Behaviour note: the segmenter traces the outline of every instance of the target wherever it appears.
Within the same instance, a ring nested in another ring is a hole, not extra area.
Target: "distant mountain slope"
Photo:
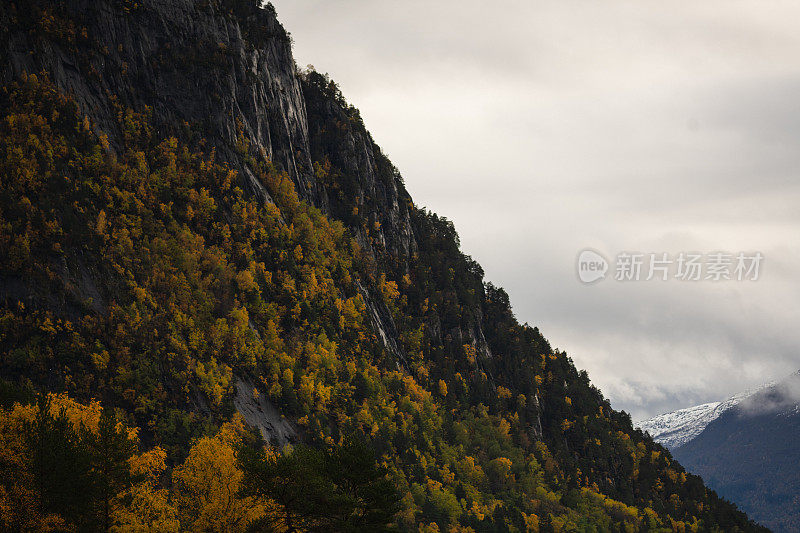
[[[711,403],[659,416],[641,423],[640,427],[651,434],[657,441],[671,448],[674,457],[689,471],[699,475],[722,496],[734,502],[756,520],[775,531],[800,531],[800,447],[796,444],[800,438],[800,371],[781,381],[733,397],[715,406]]]
[[[756,388],[750,389],[733,396],[722,402],[711,402],[690,407],[659,415],[643,421],[635,423],[635,426],[648,433],[654,440],[671,449],[685,444],[699,435],[708,425],[722,414],[758,392],[775,384],[771,382]]]
[[[723,402],[711,402],[659,415],[641,422],[637,424],[640,429],[647,432],[658,442],[669,448],[673,448],[681,445],[696,437],[710,422],[718,417],[719,413],[718,408]]]

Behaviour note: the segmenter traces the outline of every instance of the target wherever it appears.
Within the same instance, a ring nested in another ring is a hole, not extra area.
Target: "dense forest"
[[[82,2],[4,2],[2,43],[6,60],[21,34],[35,54],[58,50],[87,84],[106,82],[102,114],[69,89],[74,71],[5,72],[0,104],[0,530],[15,531],[747,531],[760,529],[673,460],[669,452],[632,426],[629,415],[616,411],[565,353],[553,349],[537,328],[517,323],[506,292],[485,281],[481,267],[461,251],[453,223],[413,204],[399,173],[370,138],[359,115],[327,76],[288,65],[302,99],[303,149],[273,133],[269,151],[246,118],[223,117],[231,127],[222,134],[214,120],[178,120],[155,108],[159,96],[138,92],[134,61],[119,60],[136,34],[110,49]],[[224,27],[238,27],[241,50],[279,49],[290,45],[270,6],[263,10],[250,1],[173,1]],[[147,58],[154,73],[194,68],[201,72],[225,72],[237,60],[229,45],[213,42],[211,53],[184,63],[165,53]],[[246,423],[236,406],[247,399],[273,405],[295,434],[288,442]],[[129,25],[166,7],[157,2],[107,1],[117,23]]]

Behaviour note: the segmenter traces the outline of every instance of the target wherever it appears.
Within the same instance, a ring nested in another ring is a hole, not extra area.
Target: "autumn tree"
[[[232,422],[225,424],[215,437],[202,437],[193,445],[185,462],[176,468],[173,473],[176,499],[184,530],[226,533],[245,532],[250,523],[260,518],[265,513],[265,505],[257,496],[241,495],[240,490],[244,474],[239,468],[236,455],[236,448],[242,444],[238,434],[244,430],[241,420],[237,418]]]

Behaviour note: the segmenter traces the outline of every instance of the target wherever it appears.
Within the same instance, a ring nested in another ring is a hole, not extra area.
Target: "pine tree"
[[[38,400],[38,408],[34,421],[26,426],[25,437],[40,515],[46,515],[52,513],[60,516],[69,523],[74,524],[79,528],[88,526],[92,521],[91,505],[94,489],[90,473],[91,457],[88,449],[68,419],[63,408],[56,417],[51,412],[51,399],[42,394]]]
[[[94,505],[99,519],[100,527],[103,531],[109,531],[111,526],[111,517],[112,505],[116,495],[129,488],[134,481],[128,461],[136,451],[136,447],[123,426],[119,425],[113,408],[104,407],[98,423],[98,430],[96,434],[84,429],[81,434],[87,442],[92,462],[92,483],[94,487]]]
[[[259,532],[284,531],[288,532],[332,530],[332,507],[335,489],[325,475],[325,463],[323,453],[306,445],[297,445],[291,452],[276,456],[267,454],[262,450],[243,448],[240,452],[241,467],[245,473],[243,488],[245,494],[272,499],[280,505],[280,510],[266,517],[252,528]]]
[[[363,441],[350,439],[344,445],[321,450],[305,445],[297,445],[291,452],[279,455],[268,455],[262,450],[244,449],[240,450],[240,460],[245,474],[244,493],[270,498],[280,505],[280,511],[268,516],[256,526],[257,531],[331,531],[346,532],[369,531],[390,531],[389,525],[399,508],[397,495],[384,470],[378,467],[371,448]]]
[[[372,448],[363,440],[350,438],[341,446],[335,447],[326,454],[328,475],[335,484],[345,504],[340,510],[346,514],[340,519],[341,531],[389,531],[388,525],[392,520],[394,515],[399,509],[399,502],[397,494],[384,469],[379,467],[375,460]]]

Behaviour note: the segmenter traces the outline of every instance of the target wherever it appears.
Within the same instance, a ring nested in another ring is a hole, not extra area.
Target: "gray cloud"
[[[796,30],[800,6],[793,2],[717,1],[701,2],[614,1],[597,4],[573,1],[525,2],[510,0],[489,4],[475,1],[275,0],[279,17],[295,38],[295,60],[330,73],[360,112],[375,138],[399,168],[415,201],[453,220],[462,238],[462,249],[482,263],[489,279],[507,288],[519,320],[538,325],[554,345],[567,351],[614,403],[637,418],[730,395],[800,368],[798,309],[800,258],[800,107],[800,35]],[[573,272],[577,252],[590,246],[611,256],[626,249],[644,252],[717,251],[761,251],[766,257],[761,280],[753,283],[603,282],[591,287],[581,285]]]
[[[767,414],[776,412],[785,415],[791,415],[797,413],[800,408],[800,371],[781,380],[772,386],[759,391],[741,402],[738,407],[743,415],[748,416]]]

